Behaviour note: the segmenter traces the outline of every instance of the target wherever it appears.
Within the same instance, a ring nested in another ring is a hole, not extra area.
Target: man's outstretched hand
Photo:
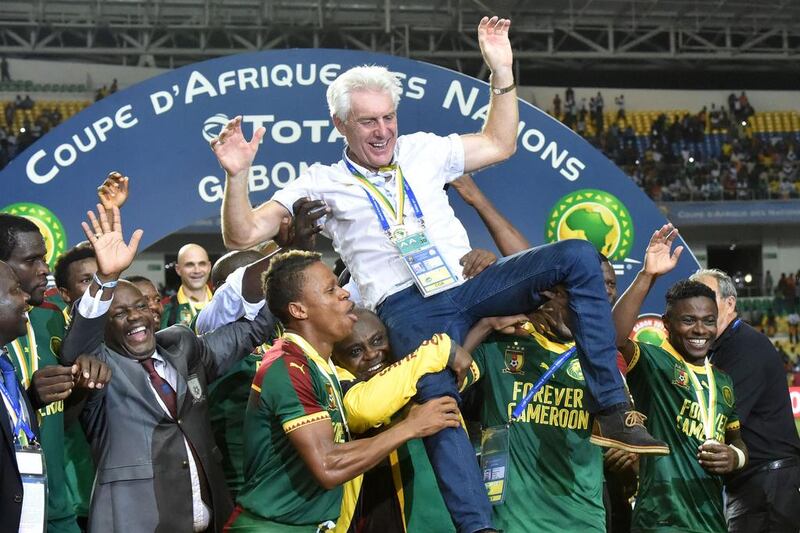
[[[513,64],[513,54],[509,38],[509,31],[511,23],[510,19],[504,19],[494,16],[492,17],[483,17],[478,26],[478,40],[483,58],[492,73],[497,73],[500,71],[507,69],[510,75]]]
[[[651,239],[645,252],[645,258],[643,268],[644,272],[653,276],[659,276],[667,273],[674,269],[683,251],[684,246],[677,246],[673,252],[672,247],[675,240],[678,236],[678,230],[671,224],[666,224],[659,229],[655,231]]]
[[[245,174],[251,166],[266,130],[262,126],[253,133],[253,137],[249,142],[245,139],[241,128],[242,116],[237,116],[228,123],[219,135],[210,141],[210,146],[227,176],[245,177]]]
[[[97,217],[92,211],[86,212],[90,223],[82,222],[82,227],[88,239],[95,251],[98,267],[98,277],[104,277],[106,282],[109,279],[116,279],[123,271],[129,267],[135,257],[143,232],[140,228],[134,231],[128,244],[123,239],[121,218],[119,210],[115,205],[112,209],[112,222],[108,217],[105,210],[101,204],[97,204]]]
[[[99,200],[105,209],[110,212],[114,206],[121,208],[127,199],[129,192],[129,178],[115,171],[112,171],[97,190]]]

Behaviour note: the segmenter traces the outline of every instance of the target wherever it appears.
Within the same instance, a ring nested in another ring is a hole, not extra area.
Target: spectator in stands
[[[9,64],[4,54],[0,59],[0,82],[13,81],[10,75]]]
[[[595,122],[595,128],[598,133],[604,130],[604,101],[602,95],[599,90],[595,98],[596,109]]]
[[[561,99],[559,95],[560,94],[556,94],[553,100],[553,114],[556,118],[560,119],[561,115]]]
[[[116,78],[114,78],[111,85],[109,89],[109,94],[114,94],[118,89],[118,82]]]
[[[714,365],[728,373],[733,380],[737,411],[742,427],[742,436],[749,453],[749,462],[745,468],[728,476],[725,481],[727,498],[726,515],[729,531],[733,533],[760,531],[781,532],[796,532],[800,519],[800,493],[796,490],[783,490],[782,487],[797,487],[800,482],[800,440],[794,422],[783,362],[768,338],[737,318],[736,303],[737,293],[732,279],[721,270],[698,270],[691,278],[706,285],[715,292],[718,307],[717,338],[712,346],[710,358]]]
[[[788,334],[790,343],[795,344],[800,343],[800,337],[798,337],[798,329],[800,325],[800,315],[797,310],[798,309],[793,309],[787,317]]]
[[[26,94],[24,99],[19,106],[19,108],[26,110],[32,110],[34,106],[34,102],[31,98],[29,94]]]
[[[617,107],[617,121],[625,120],[626,116],[625,111],[625,103],[624,96],[625,95],[621,94],[615,98],[615,103]]]

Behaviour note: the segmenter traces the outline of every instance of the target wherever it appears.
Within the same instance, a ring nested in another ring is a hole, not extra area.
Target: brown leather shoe
[[[652,437],[644,426],[645,415],[635,410],[631,410],[629,406],[620,406],[620,408],[606,414],[599,414],[595,415],[590,442],[603,447],[616,448],[632,453],[648,455],[668,455],[670,451],[667,444]]]

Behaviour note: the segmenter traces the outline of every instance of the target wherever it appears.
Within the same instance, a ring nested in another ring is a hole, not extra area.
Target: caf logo
[[[575,238],[589,241],[602,253],[611,260],[624,260],[630,252],[634,241],[634,231],[632,218],[624,204],[615,196],[607,192],[595,189],[580,189],[564,196],[557,201],[550,214],[545,227],[545,238],[548,243]]]
[[[504,357],[505,368],[502,373],[520,374],[521,375],[525,373],[521,370],[524,364],[524,350],[519,348],[510,347],[505,350]]]
[[[654,314],[641,314],[634,325],[631,333],[629,337],[632,341],[653,345],[658,347],[662,346],[667,339],[668,335],[660,315]]]
[[[0,209],[1,212],[23,217],[29,219],[37,226],[44,238],[46,250],[46,262],[53,269],[55,261],[66,249],[66,245],[67,241],[65,229],[61,222],[52,211],[41,205],[28,202],[21,202],[12,204]]]
[[[327,410],[333,411],[337,409],[336,399],[335,392],[332,385],[330,383],[326,383],[325,386],[328,397],[328,401]]]

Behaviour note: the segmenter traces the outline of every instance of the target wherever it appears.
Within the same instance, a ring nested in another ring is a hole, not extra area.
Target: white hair
[[[729,275],[723,271],[718,269],[700,269],[690,276],[689,280],[700,282],[702,277],[711,277],[717,280],[720,296],[723,299],[731,297],[736,298],[737,296],[737,292],[735,284]]]
[[[336,117],[343,121],[347,120],[351,107],[351,95],[352,91],[365,90],[384,91],[391,96],[395,109],[398,107],[402,89],[399,78],[385,67],[372,65],[364,65],[349,69],[336,78],[327,89],[326,97],[331,117]]]

